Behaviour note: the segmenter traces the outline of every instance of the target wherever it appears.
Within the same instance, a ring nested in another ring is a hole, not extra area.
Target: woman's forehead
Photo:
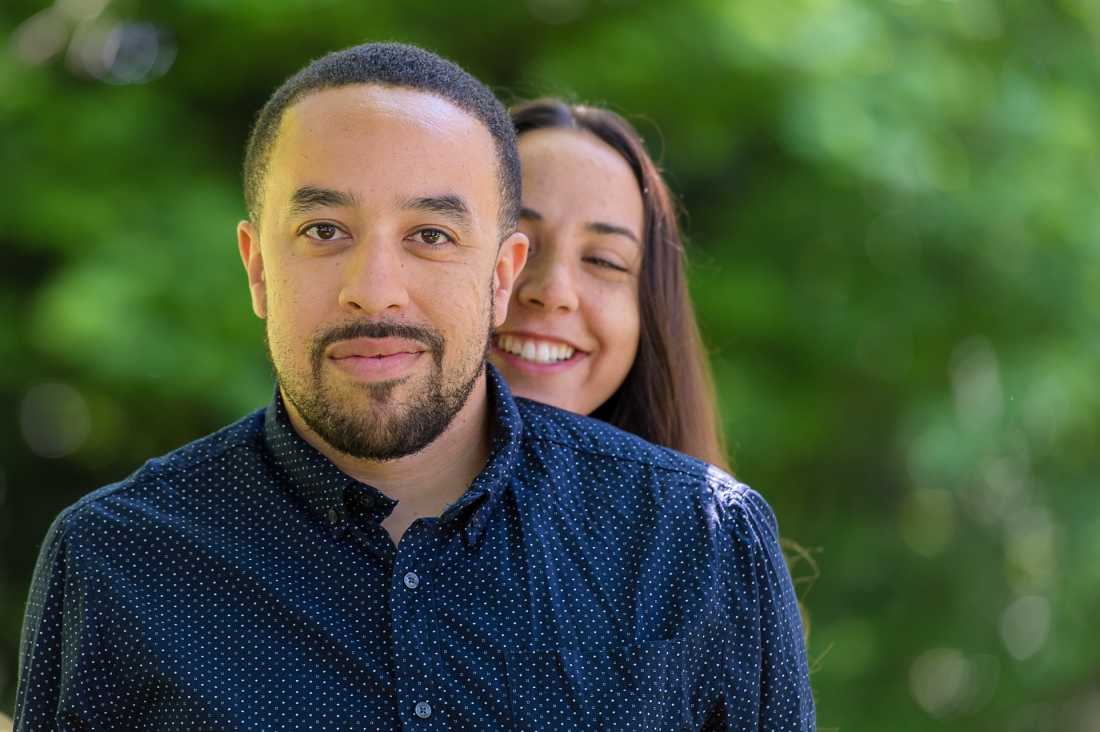
[[[570,129],[543,129],[523,134],[518,141],[523,172],[523,201],[526,208],[533,209],[544,217],[597,218],[632,230],[636,236],[640,236],[644,214],[644,203],[632,169],[621,155],[590,132]]]

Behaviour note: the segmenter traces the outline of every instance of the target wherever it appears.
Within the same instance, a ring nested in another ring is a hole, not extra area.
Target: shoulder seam
[[[525,431],[525,437],[529,439],[552,443],[588,455],[614,459],[645,466],[669,472],[681,474],[696,479],[706,479],[685,468],[667,464],[663,461],[659,462],[650,462],[624,455],[611,454],[606,452],[593,450],[565,441],[544,435],[536,435]],[[667,449],[660,446],[654,446],[662,450]],[[705,463],[701,464],[710,465]]]
[[[62,511],[60,518],[64,520],[70,516],[75,517],[102,499],[133,488],[138,481],[138,473],[147,472],[140,477],[143,481],[171,475],[178,475],[182,472],[178,467],[170,466],[163,455],[149,460],[124,479],[100,488],[81,498]],[[255,437],[225,446],[193,463],[188,467],[200,468],[210,461],[220,457],[231,451],[241,447],[254,444],[256,442]],[[185,449],[187,445],[178,449]]]

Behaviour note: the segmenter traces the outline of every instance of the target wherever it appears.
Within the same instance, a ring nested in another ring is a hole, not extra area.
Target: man
[[[279,388],[267,409],[146,465],[124,481],[92,493],[59,515],[43,546],[28,605],[16,709],[16,729],[359,730],[812,729],[814,724],[799,617],[770,510],[759,496],[720,471],[585,418],[513,398],[484,358],[491,329],[503,321],[511,285],[526,256],[526,237],[516,232],[520,180],[513,132],[505,112],[487,89],[459,68],[423,50],[395,44],[369,44],[325,56],[284,83],[260,112],[245,157],[245,194],[250,217],[237,230],[255,313],[263,319]]]

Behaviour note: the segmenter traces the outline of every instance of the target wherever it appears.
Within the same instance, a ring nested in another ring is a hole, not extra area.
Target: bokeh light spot
[[[22,399],[20,415],[20,425],[23,436],[30,450],[38,456],[48,458],[60,458],[71,454],[80,448],[89,436],[91,423],[89,409],[83,396],[72,386],[62,383],[42,383],[29,388]]]
[[[63,50],[68,39],[68,28],[63,18],[51,7],[37,13],[23,22],[12,34],[12,48],[19,59],[29,65],[39,65],[49,60]]]
[[[1019,598],[1007,607],[1002,614],[1000,624],[1000,632],[1002,640],[1008,653],[1018,660],[1024,660],[1036,654],[1044,645],[1049,634],[1051,615],[1049,601],[1043,596],[1025,596]]]
[[[958,649],[936,648],[925,652],[914,661],[910,669],[910,690],[914,699],[921,708],[932,717],[943,718],[958,711],[972,694],[975,683],[974,667]]]
[[[909,494],[901,510],[901,535],[909,547],[918,554],[928,557],[938,556],[954,537],[956,524],[956,511],[954,497],[948,492],[941,489],[916,489]]]
[[[919,707],[932,717],[943,718],[976,713],[988,705],[996,693],[1000,677],[1000,663],[995,655],[989,654],[966,655],[958,649],[948,648],[936,648],[928,651],[916,659],[910,668],[910,690]]]
[[[1058,527],[1048,510],[1040,506],[1033,506],[1014,513],[1006,519],[1004,527],[1005,545],[1005,569],[1008,582],[1015,592],[1020,595],[1033,594],[1049,589],[1055,584],[1058,576]]]
[[[957,419],[963,428],[973,432],[981,432],[992,428],[1002,415],[1003,399],[998,358],[991,344],[984,338],[972,338],[960,344],[953,354],[951,374],[954,402]]]
[[[85,22],[92,20],[99,16],[106,8],[111,0],[56,0],[55,5],[60,12],[76,21]]]
[[[169,70],[176,57],[176,46],[169,33],[154,25],[146,23],[117,23],[112,25],[86,24],[75,34],[69,49],[68,63],[73,70],[107,83],[122,85],[144,83],[160,77]]]

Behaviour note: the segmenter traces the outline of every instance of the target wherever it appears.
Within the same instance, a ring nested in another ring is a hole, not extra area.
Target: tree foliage
[[[454,59],[491,84],[506,101],[550,93],[612,106],[637,123],[684,203],[694,294],[714,363],[736,470],[774,504],[785,533],[810,549],[822,575],[803,595],[813,622],[811,649],[821,728],[987,730],[1091,730],[1100,714],[1100,647],[1087,628],[1100,606],[1100,506],[1094,498],[1100,466],[1100,139],[1100,6],[1091,0],[680,0],[489,0],[478,3],[175,1],[60,1],[51,6],[15,0],[0,10],[0,157],[8,182],[0,202],[0,408],[0,708],[10,711],[22,608],[35,554],[51,517],[79,496],[267,401],[272,386],[235,247],[234,224],[243,215],[239,166],[248,124],[272,88],[311,57],[364,40],[397,39],[425,45]]]

